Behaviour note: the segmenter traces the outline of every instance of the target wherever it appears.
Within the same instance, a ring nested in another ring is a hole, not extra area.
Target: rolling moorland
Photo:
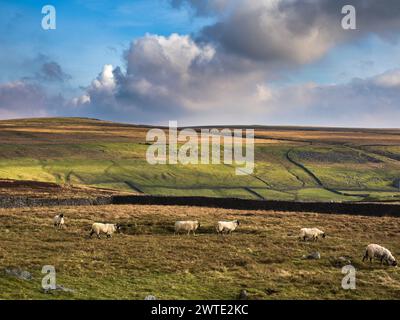
[[[149,144],[144,140],[149,127],[119,124],[91,119],[71,118],[0,120],[0,179],[29,180],[58,183],[63,185],[86,186],[135,193],[156,195],[231,197],[254,199],[306,201],[400,201],[400,130],[274,127],[255,127],[255,168],[253,176],[236,176],[234,167],[227,165],[149,165],[144,157]]]
[[[0,208],[0,299],[143,299],[148,295],[154,295],[159,299],[236,299],[241,289],[247,289],[250,299],[398,299],[400,295],[400,274],[397,268],[362,261],[365,246],[372,242],[381,244],[390,249],[396,258],[400,257],[400,220],[396,217],[371,217],[347,215],[270,211],[237,210],[180,206],[132,205],[100,205],[94,206]],[[31,119],[0,122],[0,196],[59,197],[80,197],[109,194],[197,195],[202,196],[308,201],[400,201],[397,183],[400,173],[400,130],[381,130],[256,127],[255,172],[250,176],[236,176],[233,167],[224,165],[170,166],[150,166],[145,159],[147,127],[126,125],[88,119],[61,118],[57,119]],[[88,238],[90,227],[94,221],[122,223],[122,232],[109,239]],[[68,289],[44,293],[41,287],[43,265],[55,265],[58,284]],[[202,224],[196,236],[173,235],[174,220],[197,219]],[[320,227],[328,236],[319,242],[298,241],[298,229],[309,226]],[[239,219],[241,224],[234,234],[223,237],[216,234],[214,227],[216,220]],[[350,262],[357,270],[356,290],[343,290],[341,267]],[[66,229],[58,230],[51,225],[53,216],[62,212],[66,216]],[[14,269],[31,272],[33,278],[29,280],[20,279],[6,272]],[[322,258],[313,261],[302,257],[318,250]],[[29,183],[28,180],[46,182],[42,184]],[[45,184],[53,181],[61,186]]]

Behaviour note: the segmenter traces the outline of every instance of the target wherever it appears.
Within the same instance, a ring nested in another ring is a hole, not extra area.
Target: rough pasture
[[[68,218],[68,227],[64,230],[56,230],[52,225],[52,217],[61,210],[55,207],[8,209],[0,209],[0,298],[47,299],[141,299],[150,294],[162,299],[233,299],[243,289],[248,291],[251,299],[397,299],[400,295],[400,272],[398,268],[382,266],[378,263],[362,263],[365,246],[372,242],[381,244],[391,250],[395,257],[400,257],[400,219],[388,217],[373,217],[274,212],[270,211],[245,211],[175,206],[145,206],[121,205],[116,206],[65,207],[61,208]],[[42,293],[40,285],[42,275],[40,271],[44,264],[56,266],[58,283],[76,292]],[[123,226],[122,234],[115,234],[112,239],[88,239],[89,228],[94,221],[120,222]],[[357,269],[357,290],[347,292],[341,288],[341,261],[339,257],[348,258]],[[297,240],[300,227],[317,226],[328,234],[323,242],[304,242]],[[195,236],[174,235],[174,220],[200,220],[201,227]],[[217,220],[239,219],[241,223],[235,233],[224,237],[216,235],[214,225]],[[17,267],[32,273],[34,280],[21,280],[5,274],[4,268]],[[306,260],[301,257],[315,251],[321,252],[321,260]]]

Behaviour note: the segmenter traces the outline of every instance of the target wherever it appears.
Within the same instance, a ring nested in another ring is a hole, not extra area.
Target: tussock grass
[[[270,211],[245,211],[177,206],[156,206],[123,205],[85,207],[0,209],[0,221],[2,228],[0,235],[0,298],[7,299],[142,299],[150,293],[161,299],[234,299],[241,289],[247,289],[252,299],[397,299],[400,295],[400,276],[398,268],[382,266],[377,262],[370,264],[361,261],[365,246],[372,242],[381,244],[390,249],[395,256],[400,257],[400,219],[389,217],[373,217],[274,212]],[[56,266],[58,284],[74,289],[74,293],[45,294],[41,292],[41,267],[48,264]],[[90,225],[95,222],[117,222],[123,224],[123,233],[114,235],[112,239],[88,239]],[[357,269],[357,290],[347,291],[341,288],[342,272],[335,262],[341,256],[347,257]],[[198,219],[202,225],[196,236],[173,235],[173,222],[183,219]],[[327,232],[327,238],[318,242],[302,242],[297,239],[299,228],[317,226]],[[223,237],[214,233],[215,222],[223,219],[239,219],[241,223],[237,231],[231,235]],[[34,274],[34,281],[25,281],[6,276],[3,270],[7,267],[18,267]],[[52,217],[61,210],[65,213],[67,226],[66,230],[57,230],[52,227]],[[306,260],[301,257],[313,251],[320,251],[321,260]]]

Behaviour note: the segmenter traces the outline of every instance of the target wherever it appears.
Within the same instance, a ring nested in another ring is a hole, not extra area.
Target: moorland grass
[[[400,295],[400,275],[398,268],[382,266],[378,262],[366,263],[361,262],[365,246],[372,242],[381,244],[390,249],[395,256],[400,257],[400,219],[389,217],[373,217],[274,212],[270,211],[245,211],[177,206],[156,206],[123,205],[84,207],[0,209],[0,221],[2,228],[0,235],[0,298],[7,299],[142,299],[150,293],[160,299],[235,299],[241,289],[247,289],[251,299],[398,299]],[[57,283],[76,291],[71,293],[44,294],[41,289],[42,265],[55,265],[57,273]],[[123,233],[114,235],[112,239],[88,239],[90,224],[95,221],[123,223]],[[357,290],[343,290],[341,286],[343,275],[337,264],[339,257],[346,257],[357,270]],[[179,219],[199,219],[202,225],[196,236],[173,235],[173,222]],[[322,228],[327,234],[326,240],[315,242],[301,242],[297,237],[300,227],[314,227]],[[231,235],[223,237],[216,235],[214,229],[215,222],[222,219],[239,219],[241,224],[238,230]],[[17,267],[33,273],[34,279],[30,281],[21,280],[5,275],[3,270],[8,267]],[[66,230],[55,230],[51,223],[53,215],[62,211],[66,215]],[[301,257],[314,251],[320,251],[321,260],[308,260]]]

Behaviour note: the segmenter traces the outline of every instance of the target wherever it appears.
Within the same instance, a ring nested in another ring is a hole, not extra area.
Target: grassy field
[[[144,157],[147,149],[145,138],[148,127],[119,124],[91,119],[70,118],[0,120],[0,179],[32,180],[71,185],[81,185],[113,189],[119,191],[157,195],[190,195],[302,201],[400,201],[400,190],[396,183],[400,176],[400,130],[330,129],[283,127],[256,127],[255,170],[252,176],[236,176],[234,167],[225,165],[149,165]]]
[[[46,207],[0,209],[0,299],[141,299],[150,294],[160,299],[235,299],[241,289],[247,289],[251,299],[397,299],[400,295],[400,275],[397,268],[361,262],[365,246],[372,242],[384,245],[400,257],[400,219],[392,217],[369,217],[311,213],[233,210],[177,206],[109,205],[105,206]],[[149,165],[144,157],[149,144],[144,140],[149,127],[119,124],[91,119],[55,118],[0,121],[0,197],[16,196],[36,198],[84,198],[123,193],[160,195],[228,197],[301,201],[400,201],[399,181],[400,175],[400,130],[274,127],[256,127],[255,174],[237,177],[234,165]],[[110,239],[88,239],[89,227],[94,221],[122,223],[123,231]],[[41,270],[44,265],[55,265],[57,272],[57,283],[74,291],[45,294],[41,288]],[[179,219],[199,219],[202,226],[197,236],[173,235],[173,223]],[[357,271],[357,290],[343,290],[341,267],[348,259]],[[297,237],[300,228],[309,226],[324,229],[328,238],[318,242],[300,242]],[[241,225],[235,234],[224,237],[215,234],[214,223],[222,219],[240,219]],[[56,230],[52,225],[52,217],[59,212],[65,213],[67,224],[66,230]],[[22,280],[4,272],[14,268],[31,272],[33,280]],[[321,260],[309,260],[302,257],[315,251],[321,252]]]
[[[252,299],[398,299],[400,295],[400,274],[398,268],[381,266],[379,262],[368,263],[361,262],[365,246],[372,242],[381,244],[390,249],[395,256],[400,257],[400,219],[387,217],[381,218],[355,216],[230,210],[190,207],[121,205],[84,207],[0,209],[0,221],[2,228],[0,235],[0,270],[13,267],[31,272],[34,278],[30,281],[0,274],[0,299],[142,299],[150,293],[160,299],[235,299],[242,288],[246,289]],[[114,235],[112,239],[88,239],[89,227],[94,220],[124,223],[123,233]],[[73,289],[74,293],[60,292],[45,294],[41,290],[42,265],[55,265],[57,273],[57,284]],[[197,236],[173,235],[173,222],[178,219],[199,219],[202,225]],[[346,257],[356,269],[356,290],[343,290],[340,257]],[[316,226],[327,232],[327,238],[318,242],[302,242],[297,239],[299,229],[306,226]],[[214,223],[221,219],[239,219],[241,224],[238,230],[230,236],[222,237],[215,234]],[[65,212],[67,226],[66,230],[55,230],[52,225],[52,216],[60,212]],[[320,251],[321,260],[308,260],[301,257],[314,251]]]

